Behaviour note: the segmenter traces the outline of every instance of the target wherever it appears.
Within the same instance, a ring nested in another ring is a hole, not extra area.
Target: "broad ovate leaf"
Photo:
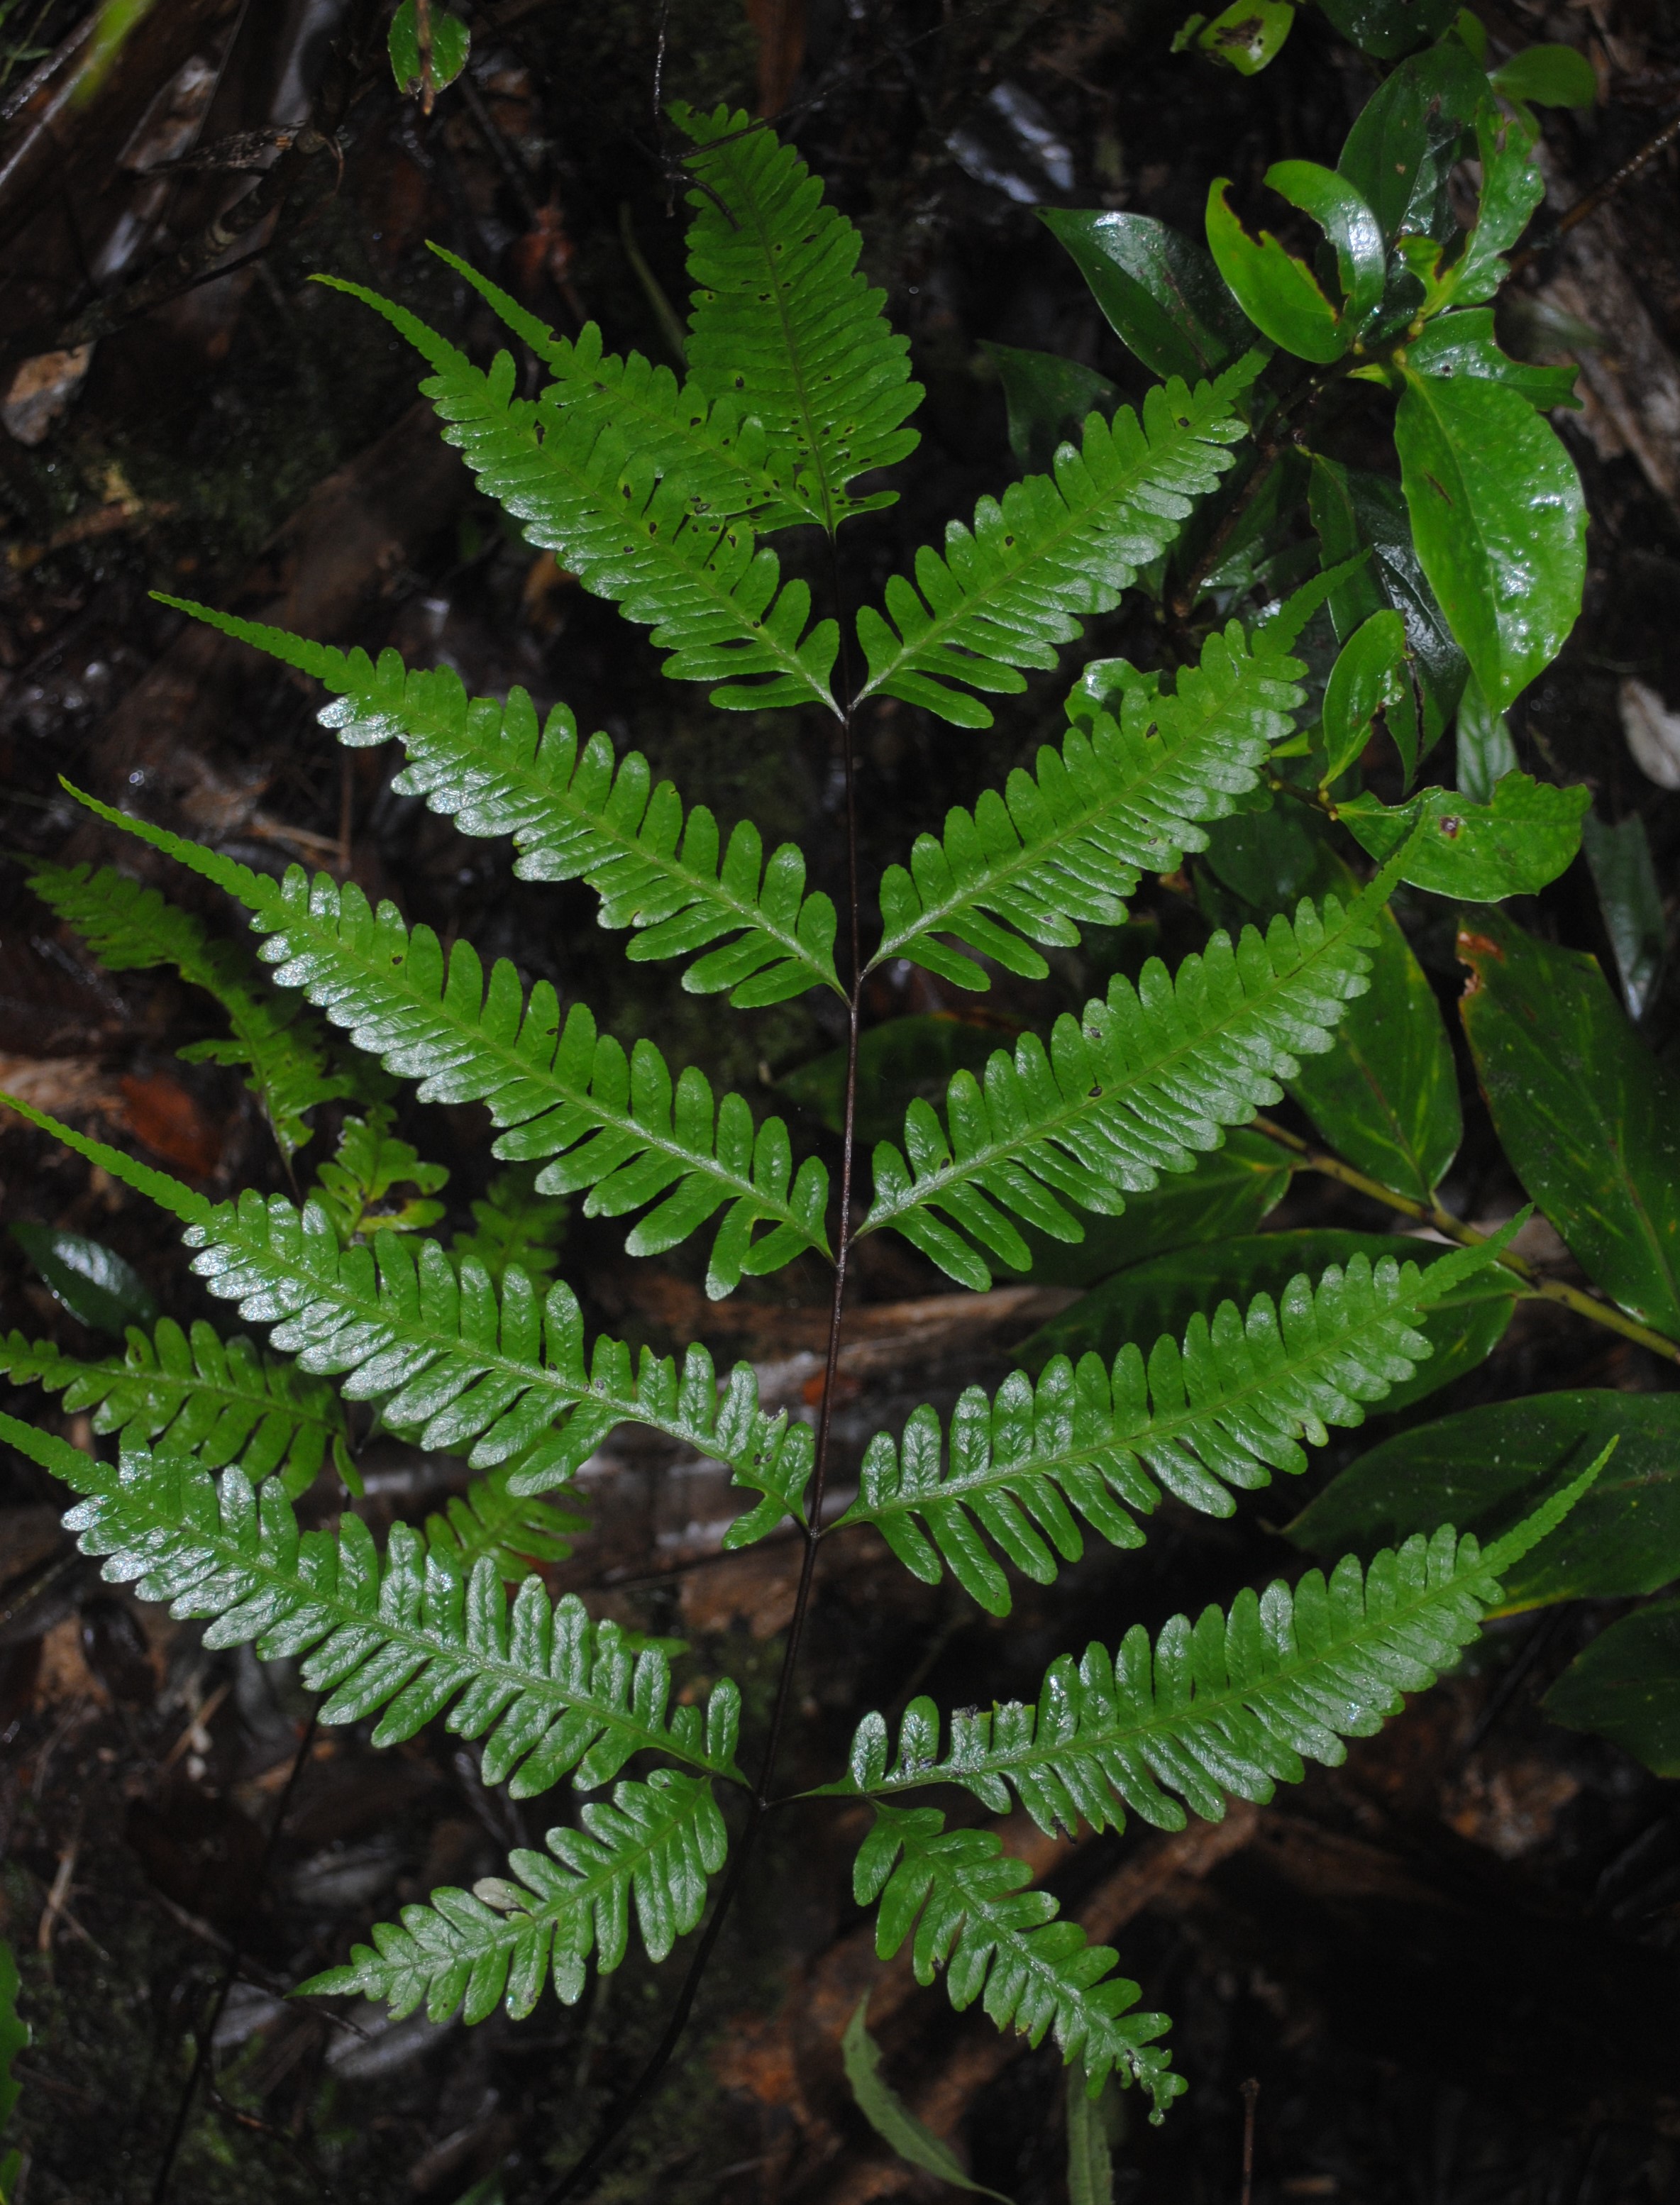
[[[1216,178],[1209,189],[1206,215],[1208,243],[1220,274],[1245,314],[1259,330],[1294,356],[1326,365],[1340,358],[1351,337],[1307,264],[1291,253],[1267,231],[1255,240],[1227,203],[1230,179]]]
[[[1518,772],[1508,772],[1495,788],[1491,803],[1476,805],[1455,792],[1437,787],[1423,790],[1407,803],[1390,809],[1369,793],[1339,804],[1336,814],[1367,852],[1381,862],[1395,853],[1420,823],[1425,830],[1407,846],[1401,877],[1410,884],[1467,901],[1496,903],[1515,894],[1536,893],[1564,871],[1579,847],[1581,823],[1591,800],[1585,786],[1563,789]]]
[[[1211,376],[1245,348],[1252,333],[1210,257],[1196,242],[1154,217],[1139,214],[1044,208],[1038,216],[1072,256],[1113,331],[1145,366],[1161,377],[1177,375],[1191,383]]]

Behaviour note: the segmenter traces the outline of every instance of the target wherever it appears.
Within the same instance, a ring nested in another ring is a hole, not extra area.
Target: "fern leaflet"
[[[846,516],[895,502],[891,491],[853,498],[846,487],[858,476],[900,461],[917,447],[918,435],[902,425],[923,395],[908,378],[908,340],[893,330],[882,312],[886,299],[855,269],[862,241],[853,225],[822,201],[822,187],[794,152],[745,115],[721,107],[707,116],[678,103],[673,117],[698,146],[687,163],[705,188],[689,193],[688,267],[696,284],[687,358],[695,383],[720,403],[731,399],[765,423],[769,461],[789,500],[832,534]]]
[[[514,1166],[493,1176],[484,1198],[470,1204],[473,1227],[452,1236],[451,1251],[457,1263],[470,1255],[480,1261],[497,1287],[510,1265],[517,1263],[535,1287],[545,1291],[557,1266],[559,1249],[565,1238],[568,1205],[563,1198],[544,1197],[534,1191],[534,1174],[528,1167]]]
[[[1137,1985],[1110,1974],[1117,1956],[1109,1947],[1090,1945],[1077,1923],[1058,1919],[1059,1904],[1049,1893],[1024,1888],[1031,1880],[1027,1864],[1004,1854],[996,1834],[967,1828],[945,1832],[943,1815],[932,1809],[901,1809],[878,1803],[876,1822],[860,1850],[854,1869],[854,1893],[860,1905],[880,1901],[876,1949],[888,1958],[911,1936],[914,1974],[926,1986],[944,1966],[951,2004],[960,2012],[977,2000],[1000,2030],[1015,2027],[1036,2047],[1051,2032],[1067,2065],[1081,2064],[1089,2086],[1112,2072],[1140,2083],[1154,2101],[1153,2121],[1187,2085],[1169,2067],[1170,2054],[1152,2048],[1169,2025],[1164,2014],[1131,2012],[1140,1994]]]
[[[946,1566],[988,1613],[1006,1614],[1011,1604],[1006,1576],[985,1544],[988,1537],[1030,1579],[1047,1584],[1083,1548],[1069,1501],[1099,1534],[1121,1548],[1143,1542],[1135,1516],[1154,1510],[1161,1489],[1210,1516],[1233,1513],[1232,1490],[1265,1486],[1273,1469],[1297,1475],[1308,1466],[1301,1440],[1323,1445],[1330,1425],[1351,1426],[1431,1352],[1415,1321],[1497,1255],[1513,1227],[1497,1239],[1427,1265],[1356,1256],[1345,1269],[1330,1265],[1315,1286],[1303,1275],[1292,1281],[1278,1305],[1264,1293],[1255,1295],[1244,1321],[1233,1301],[1190,1320],[1182,1346],[1169,1335],[1159,1339],[1147,1358],[1130,1342],[1107,1370],[1098,1355],[1052,1358],[1037,1382],[1013,1372],[990,1402],[978,1386],[964,1394],[951,1418],[949,1466],[942,1465],[940,1419],[930,1406],[914,1411],[899,1442],[877,1433],[864,1451],[858,1497],[840,1523],[873,1524],[913,1575],[935,1584]]]
[[[1154,1186],[1161,1172],[1191,1169],[1196,1153],[1220,1146],[1223,1132],[1282,1096],[1279,1081],[1295,1076],[1300,1055],[1325,1052],[1346,1002],[1367,990],[1371,921],[1397,878],[1394,860],[1346,908],[1327,895],[1320,912],[1303,898],[1293,922],[1277,915],[1264,936],[1247,926],[1235,946],[1222,930],[1170,975],[1158,959],[1147,963],[1136,985],[1116,975],[1106,999],[1088,1002],[1082,1025],[1066,1014],[1056,1022],[1048,1051],[1035,1035],[991,1057],[983,1089],[968,1071],[956,1073],[947,1090],[948,1134],[929,1103],[917,1098],[905,1114],[905,1156],[891,1143],[878,1144],[874,1153],[875,1198],[860,1233],[892,1226],[962,1284],[984,1290],[991,1273],[975,1241],[1024,1271],[1031,1256],[1005,1209],[1060,1240],[1080,1240],[1083,1233],[1058,1196],[1099,1214],[1119,1215],[1125,1193]]]
[[[424,2002],[429,2019],[442,2022],[460,2007],[466,2023],[483,2021],[501,2001],[513,2019],[531,2013],[550,1973],[560,2000],[572,2006],[582,1995],[591,1951],[603,1975],[617,1969],[627,1949],[632,1899],[644,1946],[655,1962],[666,1958],[677,1937],[695,1928],[704,1908],[708,1878],[724,1865],[728,1839],[709,1782],[674,1770],[657,1769],[649,1780],[618,1783],[610,1803],[589,1803],[581,1810],[581,1829],[555,1828],[546,1833],[547,1854],[521,1848],[509,1857],[513,1878],[484,1878],[471,1893],[446,1887],[434,1892],[428,1904],[405,1906],[401,1923],[376,1926],[373,1946],[355,1946],[349,1964],[327,1971],[299,1988],[310,1994],[354,1994],[388,2002],[398,2019]]]
[[[303,1370],[341,1376],[347,1398],[380,1400],[384,1422],[428,1450],[470,1452],[472,1467],[490,1468],[528,1450],[508,1482],[514,1495],[549,1491],[563,1483],[618,1423],[640,1423],[732,1467],[737,1483],[798,1508],[813,1454],[810,1428],[760,1410],[751,1365],[738,1363],[720,1394],[709,1355],[698,1344],[688,1348],[682,1369],[644,1349],[637,1371],[626,1345],[602,1336],[586,1359],[581,1311],[569,1287],[556,1284],[541,1303],[521,1272],[510,1268],[498,1295],[482,1266],[469,1260],[458,1273],[436,1240],[382,1233],[373,1246],[341,1247],[321,1205],[312,1201],[301,1212],[282,1198],[246,1190],[236,1202],[214,1205],[175,1180],[9,1097],[4,1103],[182,1219],[195,1269],[218,1299],[237,1300],[246,1320],[270,1324],[275,1346],[296,1353]]]
[[[889,866],[881,883],[883,936],[871,965],[905,956],[959,986],[986,989],[990,984],[982,966],[932,937],[947,932],[1018,975],[1042,979],[1050,968],[1030,942],[1075,946],[1080,924],[1119,924],[1142,871],[1173,871],[1187,852],[1207,847],[1197,823],[1224,817],[1254,785],[1270,745],[1291,730],[1292,709],[1302,702],[1299,663],[1250,645],[1238,621],[1205,639],[1199,667],[1184,667],[1171,692],[1120,659],[1090,670],[1068,704],[1076,724],[1060,750],[1041,747],[1033,776],[1017,769],[1002,793],[986,790],[971,814],[959,806],[949,811],[942,837],[919,836],[908,869]],[[1096,704],[1092,675],[1103,676],[1102,693],[1121,692],[1118,719]]]
[[[777,1002],[818,984],[843,994],[834,969],[834,907],[826,894],[805,891],[806,862],[796,845],[783,843],[765,863],[762,837],[751,822],[739,823],[723,847],[714,815],[703,805],[687,811],[670,782],[653,785],[646,758],[634,751],[616,764],[611,738],[597,733],[579,751],[575,721],[565,706],[555,706],[541,731],[528,694],[515,687],[503,706],[489,698],[470,699],[454,669],[407,670],[395,651],[383,651],[376,667],[360,650],[347,653],[175,597],[158,598],[317,678],[341,698],[319,716],[347,746],[370,746],[400,739],[410,764],[392,782],[398,793],[419,794],[471,836],[512,836],[518,877],[547,882],[581,878],[602,897],[601,925],[635,930],[627,954],[632,961],[692,957],[682,984],[692,994],[725,992],[741,1008]]]
[[[682,472],[662,476],[656,455],[620,424],[603,425],[590,408],[575,413],[517,398],[513,356],[498,353],[487,374],[404,308],[340,277],[316,277],[373,307],[429,361],[434,371],[419,387],[446,424],[445,440],[460,449],[486,494],[523,523],[526,539],[549,550],[592,593],[618,603],[626,618],[652,628],[654,644],[672,652],[663,669],[672,678],[717,681],[711,702],[739,710],[816,703],[835,709],[828,683],[840,644],[836,622],[826,619],[808,632],[811,592],[802,579],[782,584],[775,553],[757,547],[751,523],[699,511]]]
[[[246,960],[233,943],[210,939],[198,919],[151,889],[107,868],[63,868],[43,863],[32,869],[30,883],[45,901],[82,936],[108,970],[132,970],[172,965],[184,980],[213,996],[230,1020],[232,1037],[193,1043],[178,1053],[184,1061],[211,1061],[248,1069],[247,1087],[259,1098],[282,1154],[288,1158],[312,1138],[306,1114],[316,1104],[355,1093],[354,1077],[329,1070],[319,1025],[296,1001],[275,998],[256,985]]]
[[[689,1067],[674,1084],[656,1045],[641,1037],[629,1055],[577,1004],[562,1021],[553,987],[542,981],[525,1001],[515,967],[499,959],[488,978],[472,945],[457,940],[447,957],[430,928],[409,929],[389,901],[375,913],[357,886],[290,867],[282,884],[193,842],[83,798],[91,809],[214,881],[250,910],[280,985],[301,988],[362,1050],[419,1085],[423,1101],[484,1101],[502,1132],[494,1153],[523,1162],[554,1156],[536,1181],[542,1192],[588,1192],[585,1214],[615,1216],[659,1202],[632,1231],[626,1245],[637,1256],[675,1247],[722,1209],[706,1284],[714,1299],[732,1292],[744,1273],[775,1270],[807,1246],[826,1252],[827,1173],[818,1159],[806,1159],[795,1177],[787,1130],[779,1117],[754,1130],[748,1104],[732,1092],[717,1106],[704,1073]],[[773,1229],[755,1243],[751,1233],[763,1222]]]
[[[483,1559],[465,1577],[407,1524],[395,1524],[383,1559],[361,1519],[346,1513],[335,1532],[300,1532],[276,1478],[256,1489],[236,1465],[215,1479],[191,1458],[130,1450],[117,1468],[97,1461],[61,1440],[0,1414],[0,1436],[86,1497],[64,1519],[86,1554],[107,1556],[104,1573],[181,1616],[209,1620],[205,1644],[214,1649],[252,1643],[260,1659],[306,1655],[300,1671],[306,1688],[328,1694],[318,1719],[330,1724],[359,1721],[383,1709],[373,1743],[400,1743],[448,1708],[451,1731],[484,1739],[484,1780],[533,1797],[570,1772],[584,1790],[609,1783],[634,1753],[649,1749],[734,1782],[739,1696],[732,1680],[721,1680],[705,1708],[669,1705],[669,1664],[656,1647],[631,1656],[612,1622],[593,1623],[573,1595],[551,1603],[538,1578],[527,1578],[509,1606],[493,1563]]]
[[[1182,1829],[1187,1819],[1180,1799],[1207,1820],[1221,1820],[1228,1796],[1267,1802],[1277,1781],[1300,1782],[1306,1758],[1336,1766],[1345,1758],[1345,1738],[1368,1736],[1455,1661],[1499,1596],[1499,1576],[1558,1524],[1603,1467],[1610,1451],[1488,1550],[1449,1525],[1378,1554],[1365,1569],[1350,1554],[1329,1575],[1309,1570],[1292,1590],[1279,1580],[1260,1595],[1245,1588],[1226,1616],[1210,1605],[1194,1626],[1182,1614],[1167,1623],[1153,1647],[1143,1626],[1133,1626],[1113,1656],[1094,1643],[1078,1666],[1063,1655],[1047,1672],[1036,1708],[1018,1702],[952,1717],[947,1752],[940,1757],[940,1716],[929,1698],[907,1708],[890,1770],[887,1724],[878,1714],[865,1717],[853,1741],[849,1781],[831,1789],[891,1795],[930,1783],[961,1784],[995,1812],[1008,1811],[1012,1791],[1042,1829],[1124,1827],[1123,1804],[1160,1828]]]
[[[1111,609],[1140,569],[1176,540],[1196,497],[1213,489],[1233,461],[1228,448],[1248,433],[1234,404],[1262,363],[1252,354],[1193,392],[1177,377],[1148,393],[1141,419],[1127,407],[1109,425],[1095,413],[1086,420],[1081,450],[1065,443],[1055,455],[1054,476],[1030,475],[977,506],[972,532],[955,520],[947,526],[944,556],[925,546],[916,555],[916,587],[898,575],[886,589],[887,619],[870,607],[859,609],[856,627],[870,669],[861,696],[891,694],[969,728],[991,725],[990,709],[951,684],[1011,694],[1025,689],[1022,668],[1052,668],[1058,647],[1081,634],[1080,618]]]
[[[572,1553],[572,1535],[587,1528],[589,1519],[563,1512],[550,1498],[521,1495],[512,1489],[512,1482],[523,1466],[523,1458],[518,1458],[471,1482],[465,1494],[450,1495],[444,1511],[427,1516],[424,1528],[428,1545],[446,1551],[463,1576],[480,1557],[489,1557],[504,1580],[518,1583],[535,1563],[562,1560]],[[566,1487],[558,1496],[564,1500],[578,1500],[576,1488]]]
[[[252,1483],[276,1473],[289,1497],[296,1498],[313,1483],[330,1450],[334,1469],[353,1492],[360,1487],[348,1455],[344,1414],[333,1388],[288,1360],[264,1355],[242,1336],[223,1340],[208,1322],[195,1320],[189,1334],[168,1317],[160,1319],[151,1339],[138,1326],[128,1328],[126,1353],[88,1362],[66,1354],[50,1340],[28,1344],[18,1331],[0,1340],[0,1376],[62,1394],[67,1413],[91,1410],[97,1434],[120,1432],[127,1447],[161,1441],[171,1453],[191,1453],[205,1469],[219,1469],[236,1459]]]

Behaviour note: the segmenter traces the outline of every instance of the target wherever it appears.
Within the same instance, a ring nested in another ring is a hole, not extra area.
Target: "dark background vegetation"
[[[0,3],[0,386],[17,364],[96,338],[90,371],[40,441],[0,431],[0,853],[116,854],[58,789],[59,774],[271,870],[297,859],[476,943],[771,1105],[781,1076],[838,1038],[810,1000],[738,1018],[682,994],[593,925],[593,898],[513,881],[506,847],[468,841],[392,789],[385,751],[340,752],[307,686],[181,623],[155,587],[458,669],[470,688],[560,700],[767,837],[796,836],[834,886],[839,828],[831,732],[811,720],[714,715],[600,604],[510,532],[436,441],[412,356],[313,270],[364,281],[478,351],[492,342],[482,309],[424,247],[432,237],[490,272],[561,330],[667,358],[656,291],[682,306],[681,206],[660,169],[651,0],[514,1],[478,10],[471,74],[429,116],[396,97],[363,0],[155,0],[97,97],[80,108],[27,89],[86,0]],[[203,2023],[237,1966],[175,2172],[178,2199],[451,2202],[504,2167],[511,2200],[533,2199],[585,2141],[657,2033],[685,1957],[632,1960],[577,2007],[466,2032],[278,1995],[442,1882],[462,1884],[574,1804],[514,1804],[436,1726],[376,1756],[361,1731],[314,1736],[276,1832],[306,1697],[109,1588],[56,1527],[62,1498],[41,1472],[0,1464],[0,1925],[25,1967],[27,2205],[151,2196]],[[1241,2084],[1258,2077],[1256,2198],[1355,2205],[1652,2205],[1680,2194],[1680,1810],[1672,1791],[1606,1744],[1556,1729],[1534,1703],[1602,1610],[1521,1618],[1489,1632],[1463,1669],[1378,1738],[1273,1806],[1168,1839],[1142,1830],[1052,1848],[1024,1825],[1008,1834],[1100,1935],[1112,1936],[1192,2089],[1159,2131],[1125,2104],[1119,2197],[1236,2205]],[[788,110],[787,128],[864,237],[929,395],[893,510],[854,525],[857,586],[870,586],[1014,467],[986,339],[1072,354],[1134,391],[1135,372],[1033,204],[1128,206],[1198,230],[1208,177],[1257,178],[1284,156],[1334,159],[1369,66],[1305,15],[1277,65],[1250,84],[1168,51],[1174,14],[1150,0],[672,0],[668,92]],[[882,1968],[846,1894],[857,1829],[813,1810],[780,1819],[706,1986],[679,2062],[597,2193],[618,2200],[852,2202],[935,2193],[882,2154],[840,2078],[838,2035],[864,1989],[891,2074],[979,2177],[1028,2205],[1060,2199],[1060,2070]],[[1540,252],[1519,279],[1518,317],[1587,296],[1608,338],[1588,412],[1564,427],[1594,511],[1587,612],[1518,717],[1523,762],[1645,817],[1666,888],[1680,806],[1630,759],[1617,722],[1618,681],[1630,673],[1680,703],[1680,224],[1673,147],[1582,229],[1569,256]],[[859,1708],[1030,1691],[1047,1658],[1296,1567],[1284,1495],[1226,1524],[1167,1507],[1137,1555],[1089,1557],[996,1626],[863,1542],[825,1564],[793,1756],[799,1774],[826,1775]],[[218,1192],[284,1177],[237,1078],[173,1053],[207,1031],[205,1005],[154,975],[103,976],[31,897],[18,865],[0,862],[0,1083]],[[717,1559],[717,1517],[704,1475],[628,1446],[606,1452],[597,1530],[550,1577],[598,1612],[688,1639],[690,1679],[730,1668],[763,1714],[792,1588],[792,1549]],[[797,1402],[817,1364],[827,1286],[812,1270],[749,1289],[738,1307],[708,1308],[691,1253],[629,1265],[620,1232],[573,1218],[565,1261],[592,1320],[664,1349],[700,1335]],[[1030,1299],[922,1306],[944,1283],[896,1244],[866,1242],[840,1416],[846,1462],[867,1429],[979,1376],[1043,1310]],[[1659,0],[1478,6],[1499,51],[1561,38],[1593,56],[1605,100],[1591,116],[1547,118],[1555,207],[1609,172],[1680,104],[1680,20]],[[979,740],[885,704],[861,726],[866,877],[1054,729],[1054,680],[1035,681]],[[208,1308],[161,1219],[99,1173],[0,1117],[0,1200],[7,1221],[45,1221],[117,1247],[182,1321]],[[1643,1352],[1546,1305],[1524,1305],[1485,1369],[1413,1415],[1558,1385],[1657,1386]],[[1181,881],[1150,884],[1125,935],[1061,958],[1050,994],[1071,1003],[1142,948],[1191,947],[1202,932]],[[491,1163],[483,1114],[409,1108],[404,1130],[447,1164],[456,1223]],[[466,1475],[386,1442],[367,1461],[375,1524],[422,1514]],[[1514,1189],[1466,1079],[1470,1132],[1447,1192],[1462,1215],[1504,1215]],[[1,1257],[0,1322],[87,1353],[107,1346]],[[1603,951],[1579,865],[1524,917]],[[1327,1182],[1299,1181],[1275,1221],[1385,1224]],[[882,984],[871,1016],[958,1007],[924,975]],[[1000,987],[978,1007],[999,1032],[1047,1016],[1045,996]],[[1117,615],[1095,639],[1149,659],[1164,645],[1146,614]],[[1457,992],[1450,940],[1417,934],[1445,998]],[[1315,1487],[1362,1443],[1345,1435],[1314,1469]]]

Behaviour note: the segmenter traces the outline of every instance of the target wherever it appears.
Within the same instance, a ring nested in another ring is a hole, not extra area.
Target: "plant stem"
[[[792,1698],[820,1542],[852,1229],[852,1192],[855,1147],[855,1114],[863,966],[860,937],[860,906],[853,732],[853,689],[836,548],[829,536],[832,577],[841,633],[841,690],[840,735],[844,777],[852,983],[848,996],[848,1031],[835,1264],[828,1346],[806,1521],[800,1528],[804,1548],[799,1578],[759,1771],[730,1867],[682,1983],[669,2020],[654,2051],[592,2144],[560,2182],[543,2194],[540,2205],[559,2205],[578,2196],[624,2132],[673,2056],[683,2034],[713,1951],[738,1893],[764,1820],[775,1804],[773,1781]]]
[[[1339,1157],[1261,1115],[1250,1121],[1253,1128],[1298,1156],[1301,1167],[1335,1180],[1397,1211],[1425,1223],[1446,1238],[1469,1247],[1484,1245],[1488,1236],[1454,1217],[1436,1201],[1425,1202],[1387,1188]],[[1592,1295],[1565,1283],[1544,1278],[1526,1260],[1505,1250],[1495,1260],[1523,1282],[1525,1298],[1546,1299],[1623,1335],[1666,1360],[1680,1364],[1680,1345]]]

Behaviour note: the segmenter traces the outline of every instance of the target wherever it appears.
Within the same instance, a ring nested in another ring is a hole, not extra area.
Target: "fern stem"
[[[1333,1154],[1261,1115],[1250,1121],[1252,1127],[1297,1156],[1300,1167],[1333,1179],[1398,1212],[1427,1224],[1443,1236],[1464,1246],[1481,1246],[1489,1237],[1451,1215],[1438,1201],[1428,1203],[1387,1188]],[[1546,1299],[1620,1334],[1666,1360],[1680,1364],[1680,1344],[1583,1290],[1540,1275],[1529,1262],[1508,1251],[1501,1251],[1495,1260],[1523,1281],[1525,1299]]]

